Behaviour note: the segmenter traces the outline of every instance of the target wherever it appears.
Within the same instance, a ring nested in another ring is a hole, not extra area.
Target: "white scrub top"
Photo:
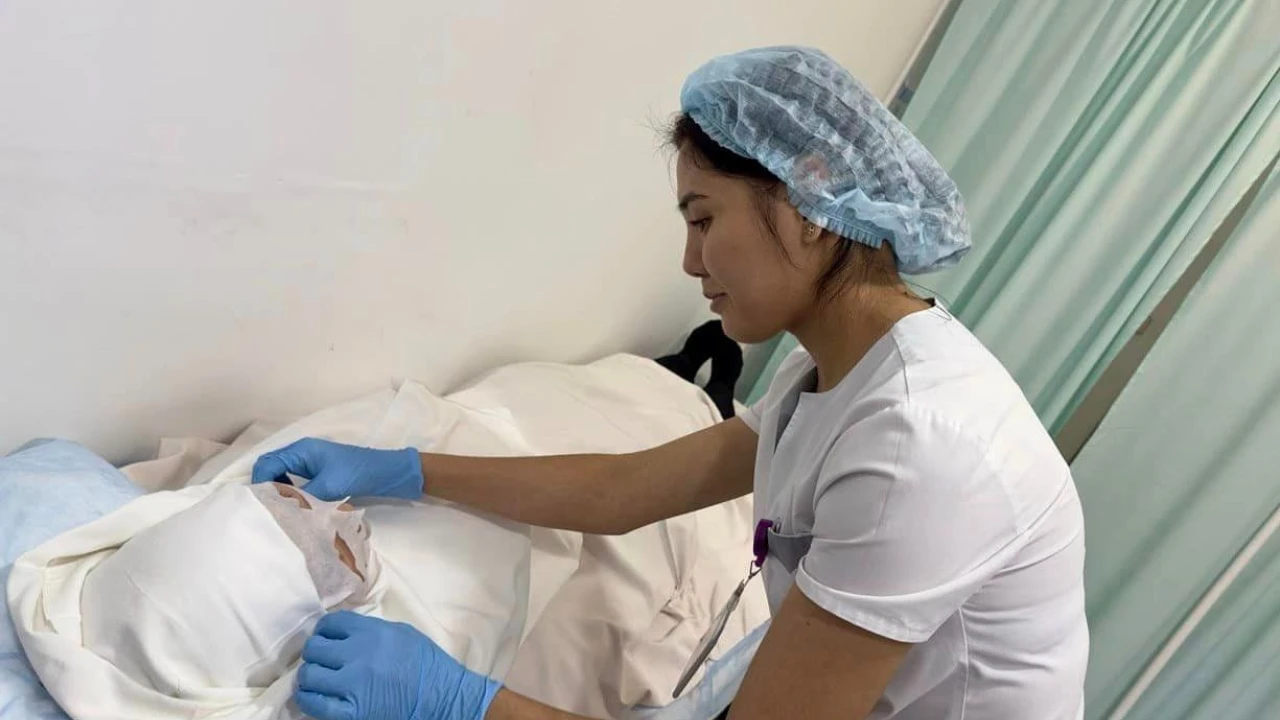
[[[776,523],[763,573],[771,609],[776,613],[793,584],[819,607],[875,635],[914,644],[870,717],[876,720],[1076,720],[1083,717],[1083,687],[1088,650],[1083,583],[1084,540],[1081,508],[1069,469],[1014,380],[982,344],[946,310],[936,307],[902,318],[832,390],[816,394],[816,365],[800,350],[782,364],[767,395],[742,417],[760,436],[754,482],[756,517]]]

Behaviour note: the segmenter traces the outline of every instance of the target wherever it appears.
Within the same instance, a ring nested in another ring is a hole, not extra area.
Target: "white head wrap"
[[[329,532],[328,555],[323,552],[319,540],[306,540],[300,546],[259,499],[268,497],[244,486],[228,486],[132,537],[87,574],[81,596],[83,645],[138,682],[175,697],[210,696],[266,687],[288,671],[320,616],[337,603],[364,596],[367,585],[338,561],[330,528],[339,521],[323,512],[313,514],[318,526],[313,534],[300,515],[288,521],[293,533],[304,538]],[[312,573],[324,578],[324,598]],[[334,565],[355,580],[342,582]],[[368,557],[367,542],[355,554]]]

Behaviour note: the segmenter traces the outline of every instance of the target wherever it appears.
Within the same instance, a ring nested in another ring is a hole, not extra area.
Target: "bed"
[[[517,526],[440,503],[373,505],[367,511],[375,542],[396,573],[396,589],[384,615],[413,623],[474,670],[504,679],[511,688],[566,709],[597,717],[696,717],[732,694],[735,666],[744,666],[769,614],[761,589],[755,584],[738,609],[714,652],[704,692],[672,704],[671,690],[695,644],[739,579],[749,553],[752,521],[749,497],[613,538]],[[576,452],[625,452],[655,445],[719,421],[717,410],[701,391],[643,358],[619,354],[588,365],[524,364],[506,367],[444,398],[411,381],[317,413],[280,428],[256,424],[229,446],[192,438],[165,440],[156,459],[118,471],[76,445],[60,442],[26,449],[0,463],[0,561],[18,564],[7,586],[19,637],[32,647],[37,576],[26,571],[19,556],[63,533],[71,534],[145,493],[183,492],[186,487],[247,482],[254,458],[305,435],[379,447],[411,446],[465,454],[528,455]],[[65,718],[36,678],[37,673],[76,720],[120,714],[86,698],[37,657],[34,674],[17,648],[11,628],[0,633],[0,718]]]

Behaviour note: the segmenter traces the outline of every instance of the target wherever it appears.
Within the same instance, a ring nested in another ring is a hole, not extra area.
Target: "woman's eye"
[[[706,218],[702,219],[689,221],[689,225],[701,232],[705,233],[710,224],[711,220],[710,218]]]

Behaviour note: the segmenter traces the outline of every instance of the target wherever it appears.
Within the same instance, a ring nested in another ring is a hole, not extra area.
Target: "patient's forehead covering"
[[[302,555],[252,493],[241,485],[222,488],[198,503],[137,534],[88,574],[81,598],[84,646],[111,662],[136,681],[177,696],[197,695],[202,688],[265,687],[287,670],[324,610]]]

